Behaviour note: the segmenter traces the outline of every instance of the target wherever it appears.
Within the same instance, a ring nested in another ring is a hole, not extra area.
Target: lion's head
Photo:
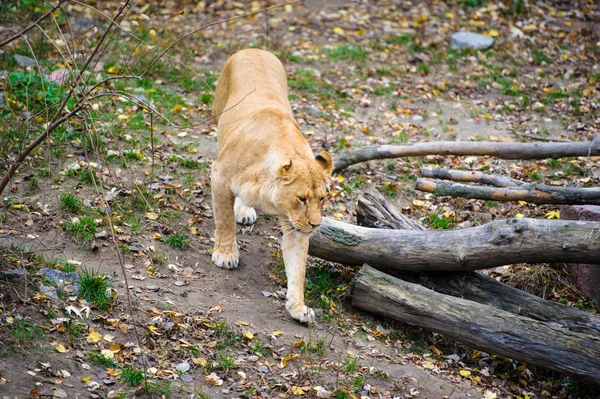
[[[276,203],[280,211],[279,217],[284,231],[293,231],[310,234],[316,231],[321,224],[322,218],[321,212],[326,195],[326,185],[333,168],[333,163],[330,154],[322,150],[313,160],[306,162],[287,160],[279,167],[276,173],[277,195]]]

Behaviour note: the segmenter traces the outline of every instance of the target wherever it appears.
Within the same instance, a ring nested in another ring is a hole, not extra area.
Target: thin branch
[[[0,48],[10,43],[20,37],[21,37],[30,30],[34,28],[38,24],[50,15],[63,4],[66,0],[60,0],[57,5],[43,15],[37,20],[19,32],[13,36],[1,42],[0,43]]]

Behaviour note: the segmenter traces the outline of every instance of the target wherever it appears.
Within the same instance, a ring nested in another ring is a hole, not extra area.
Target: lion
[[[255,208],[278,217],[283,235],[281,245],[288,284],[286,308],[291,317],[303,323],[314,321],[315,313],[304,303],[304,286],[309,240],[310,236],[319,229],[322,221],[322,211],[328,179],[333,169],[332,157],[325,151],[321,151],[316,157],[294,118],[288,98],[287,79],[282,63],[272,53],[257,49],[248,49],[237,52],[229,58],[218,81],[212,113],[217,123],[218,155],[211,168],[212,201],[216,228],[212,262],[219,267],[230,269],[238,267],[239,253],[236,238],[236,222],[245,225],[253,224],[257,217]]]

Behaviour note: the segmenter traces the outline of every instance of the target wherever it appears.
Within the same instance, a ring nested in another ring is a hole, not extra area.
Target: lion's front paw
[[[237,223],[244,225],[250,225],[256,222],[257,216],[255,209],[251,207],[241,206],[236,209],[235,216]]]
[[[315,312],[310,308],[304,305],[300,306],[292,306],[290,302],[286,302],[286,308],[291,316],[293,318],[301,323],[312,323],[316,320]]]
[[[212,255],[212,262],[219,267],[229,269],[237,268],[239,261],[239,252],[236,247],[234,250],[221,247],[222,248],[215,249]]]

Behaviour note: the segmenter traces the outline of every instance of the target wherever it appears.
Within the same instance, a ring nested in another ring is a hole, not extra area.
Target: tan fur
[[[218,83],[212,114],[218,122],[218,135],[219,153],[211,172],[213,205],[216,226],[214,251],[211,259],[218,267],[233,268],[238,266],[239,254],[235,237],[236,223],[251,224],[256,218],[254,207],[279,217],[283,232],[282,249],[288,279],[287,310],[296,319],[302,322],[308,322],[315,314],[304,305],[304,283],[309,236],[320,226],[323,200],[326,194],[326,180],[332,170],[332,161],[330,155],[324,151],[315,158],[306,138],[302,135],[292,113],[288,98],[286,74],[280,61],[271,53],[256,49],[247,49],[234,54],[227,62]]]

